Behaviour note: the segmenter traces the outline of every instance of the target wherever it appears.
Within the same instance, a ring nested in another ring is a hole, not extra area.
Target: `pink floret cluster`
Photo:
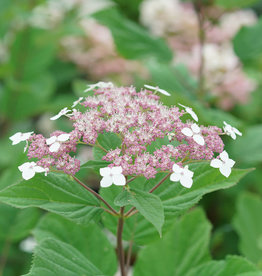
[[[108,132],[113,133],[120,138],[121,142],[117,148],[106,149],[102,160],[110,162],[110,167],[121,166],[125,175],[141,175],[147,178],[154,178],[158,172],[171,171],[173,164],[188,160],[210,160],[214,157],[214,153],[221,153],[224,148],[223,142],[219,135],[222,134],[222,130],[215,126],[204,127],[200,126],[201,131],[200,135],[204,138],[205,144],[201,145],[195,142],[193,138],[184,135],[181,130],[192,125],[192,121],[183,122],[181,119],[185,115],[186,111],[182,110],[175,106],[165,106],[159,101],[159,97],[149,90],[143,89],[137,93],[136,88],[132,87],[119,87],[101,88],[95,89],[94,96],[88,96],[82,101],[81,105],[86,108],[84,112],[77,109],[73,109],[72,113],[66,116],[73,122],[73,129],[69,134],[69,139],[60,143],[59,148],[56,152],[51,152],[46,138],[40,134],[35,134],[30,137],[29,141],[28,158],[38,158],[37,165],[45,168],[61,170],[67,174],[74,175],[80,168],[80,161],[74,157],[77,147],[79,143],[95,147],[98,146],[97,135]],[[55,131],[50,136],[58,136],[65,133],[61,131]],[[168,141],[167,137],[171,137]]]

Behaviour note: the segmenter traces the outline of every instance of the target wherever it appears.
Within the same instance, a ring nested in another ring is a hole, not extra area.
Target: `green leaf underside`
[[[38,207],[51,212],[59,214],[78,223],[87,224],[91,219],[98,218],[102,211],[99,202],[96,198],[77,183],[71,180],[68,176],[60,174],[51,173],[46,176],[42,174],[37,174],[33,179],[26,181],[21,181],[21,182],[10,186],[0,192],[0,201],[19,208],[34,207]]]
[[[121,55],[128,59],[138,59],[155,58],[165,62],[169,62],[172,58],[172,52],[167,45],[162,39],[156,38],[152,36],[145,30],[140,26],[121,15],[115,7],[111,7],[104,10],[99,11],[92,15],[98,22],[108,27],[111,32],[115,42],[117,50]]]
[[[40,243],[46,239],[51,238],[68,244],[72,246],[80,252],[86,258],[93,264],[97,267],[104,273],[110,276],[114,276],[116,272],[117,268],[117,261],[115,251],[113,247],[105,235],[97,224],[92,223],[87,226],[76,224],[58,215],[49,213],[41,219],[33,233],[38,243]]]
[[[249,169],[245,170],[233,169],[231,175],[227,178],[220,174],[218,169],[211,168],[207,162],[191,165],[190,169],[194,171],[193,186],[189,189],[185,188],[178,182],[172,182],[168,179],[152,193],[160,197],[164,209],[165,221],[163,227],[163,233],[165,233],[171,226],[175,218],[184,213],[199,202],[203,195],[221,189],[229,188],[234,185],[251,170]],[[134,239],[137,244],[145,244],[159,237],[154,227],[139,214],[134,216],[125,220],[125,223],[123,236],[125,240],[130,240],[134,234]],[[123,189],[112,185],[112,187],[103,189],[100,190],[101,195],[117,209],[119,209],[119,205],[125,206],[127,202],[119,202],[119,195]],[[131,188],[135,188],[141,190],[148,191],[160,181],[166,174],[157,174],[155,179],[146,180],[141,177],[138,178],[129,184]],[[117,219],[109,215],[104,213],[102,217],[105,224],[114,234],[117,223]],[[114,202],[115,198],[118,202],[115,206]],[[132,207],[127,206],[126,210]]]
[[[44,240],[36,247],[34,257],[33,265],[30,272],[26,276],[77,276],[106,276],[97,268],[76,249],[68,244],[55,239],[48,238]]]
[[[238,198],[237,205],[237,210],[236,215],[234,219],[234,226],[240,238],[239,248],[241,253],[254,263],[258,264],[262,264],[262,222],[261,217],[262,203],[262,199],[257,196],[248,193],[244,193]]]

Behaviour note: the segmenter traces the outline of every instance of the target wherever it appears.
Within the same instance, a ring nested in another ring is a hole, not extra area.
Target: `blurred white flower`
[[[182,129],[181,132],[185,135],[189,137],[192,137],[194,141],[198,144],[203,146],[205,143],[203,136],[201,135],[201,131],[200,127],[196,124],[194,124],[196,123],[192,124],[190,128],[187,127]]]
[[[236,139],[236,135],[242,136],[242,134],[239,130],[234,127],[232,127],[229,123],[228,125],[225,121],[223,122],[225,126],[223,127],[224,131],[227,135],[231,136],[231,138],[235,140]]]
[[[149,85],[144,85],[144,87],[145,87],[156,92],[159,92],[167,96],[171,96],[170,93],[169,93],[165,90],[164,89],[160,89],[160,88],[156,86],[156,87]]]
[[[35,173],[41,173],[45,172],[45,174],[46,176],[49,170],[48,168],[44,168],[40,166],[39,166],[34,162],[26,162],[18,167],[18,168],[22,173],[22,175],[23,179],[28,180],[34,177],[35,175]]]
[[[115,85],[111,82],[99,82],[97,83],[88,85],[88,87],[85,91],[84,89],[84,92],[87,92],[92,90],[96,88],[113,88],[114,86]]]
[[[193,112],[192,108],[185,106],[181,104],[178,104],[183,107],[184,107],[185,111],[189,114],[190,114],[192,118],[196,121],[198,121],[198,117],[194,111]]]
[[[65,115],[71,111],[70,109],[69,111],[67,107],[64,108],[56,115],[50,118],[50,120],[56,120],[60,118],[60,117]]]
[[[192,178],[194,174],[193,172],[188,169],[188,166],[186,166],[183,168],[179,166],[176,164],[174,164],[172,170],[173,168],[173,172],[170,176],[170,180],[175,182],[180,181],[181,185],[187,188],[189,188],[192,186],[193,182]]]
[[[126,179],[124,175],[122,173],[122,167],[120,166],[115,166],[117,167],[108,168],[110,167],[101,168],[100,171],[100,175],[104,177],[102,179],[100,182],[101,187],[108,187],[114,184],[118,186],[124,186],[126,183]]]
[[[222,175],[223,175],[228,178],[231,173],[231,168],[234,166],[235,162],[234,160],[230,159],[227,152],[225,151],[223,151],[219,156],[220,159],[217,158],[212,160],[210,164],[210,166],[215,168],[219,168],[220,171]]]
[[[72,108],[73,108],[80,103],[83,99],[83,97],[80,97],[79,99],[73,102]]]
[[[27,141],[33,133],[34,132],[29,132],[25,133],[17,132],[17,133],[10,137],[8,138],[12,141],[12,145],[15,145],[23,141]]]
[[[70,134],[62,134],[58,136],[53,136],[47,139],[46,140],[46,144],[50,146],[49,148],[50,152],[57,152],[59,149],[61,145],[61,142],[65,142],[65,141],[69,140],[70,136]]]

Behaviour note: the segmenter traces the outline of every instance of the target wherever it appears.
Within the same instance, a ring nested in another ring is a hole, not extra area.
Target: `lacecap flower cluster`
[[[14,145],[25,140],[28,158],[34,160],[18,166],[24,179],[30,179],[37,173],[54,171],[58,170],[70,175],[75,175],[80,169],[80,161],[75,157],[78,144],[85,144],[89,146],[100,146],[104,152],[102,159],[111,163],[108,167],[99,169],[102,179],[100,183],[102,187],[108,187],[113,184],[120,185],[125,185],[127,176],[143,176],[148,179],[154,178],[158,172],[169,172],[171,181],[179,181],[184,187],[191,188],[193,181],[193,172],[189,170],[187,164],[193,161],[211,160],[211,166],[219,169],[224,176],[228,177],[235,162],[230,159],[224,148],[224,144],[220,136],[226,134],[235,139],[236,135],[242,135],[238,130],[225,122],[224,130],[216,126],[207,126],[199,125],[196,113],[189,107],[180,104],[170,107],[163,105],[160,101],[159,93],[169,96],[168,92],[162,89],[148,85],[139,91],[132,87],[116,87],[111,83],[100,82],[88,87],[85,92],[95,91],[93,96],[81,97],[72,104],[73,109],[64,108],[50,120],[56,120],[65,115],[72,123],[73,129],[69,134],[59,130],[52,133],[47,138],[40,134],[26,133],[17,133],[10,138]],[[119,147],[106,150],[98,142],[98,135],[106,132],[113,133],[122,141]],[[190,115],[191,120],[185,120],[186,113]],[[166,139],[167,143],[158,143]]]

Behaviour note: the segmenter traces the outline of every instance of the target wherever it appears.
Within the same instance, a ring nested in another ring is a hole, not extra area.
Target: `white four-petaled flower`
[[[159,92],[167,96],[171,96],[170,93],[169,93],[165,90],[164,89],[160,89],[158,86],[154,87],[155,86],[147,85],[145,83],[144,87],[148,88],[148,89],[156,91],[154,92]]]
[[[228,178],[231,173],[231,168],[234,166],[235,162],[234,160],[230,159],[227,152],[225,151],[223,151],[219,156],[220,159],[217,158],[212,160],[210,164],[210,166],[215,168],[219,168],[220,171],[222,175],[223,175]]]
[[[198,122],[198,117],[194,111],[193,112],[192,108],[185,106],[181,104],[178,104],[183,107],[188,114],[190,114],[193,119]]]
[[[187,127],[182,129],[181,131],[185,136],[192,137],[194,141],[198,144],[203,146],[205,143],[203,136],[201,135],[201,131],[199,126],[198,125],[194,123],[195,124],[192,124],[190,128]]]
[[[71,111],[70,109],[69,111],[67,107],[64,108],[56,115],[50,118],[50,120],[56,120],[60,118],[61,116],[65,115]]]
[[[70,136],[70,134],[61,134],[58,136],[53,136],[47,139],[46,140],[46,144],[50,146],[49,148],[50,152],[57,152],[59,149],[61,145],[61,142],[65,142],[65,141],[69,140]]]
[[[41,173],[45,172],[45,174],[46,176],[49,170],[48,168],[44,168],[40,166],[39,166],[34,162],[26,162],[18,167],[18,168],[22,173],[22,175],[23,179],[28,180],[34,177],[35,175],[35,173]]]
[[[116,167],[109,168],[111,167],[100,168],[100,175],[103,176],[103,177],[100,182],[101,187],[108,187],[114,184],[118,186],[124,186],[126,183],[126,179],[124,175],[122,173],[122,167],[120,166],[116,166]]]
[[[240,136],[242,136],[242,134],[239,130],[234,127],[232,127],[229,123],[228,125],[225,121],[223,122],[225,126],[223,128],[225,133],[235,140],[236,138],[236,134]]]
[[[83,99],[83,97],[80,97],[79,99],[73,102],[72,108],[73,108],[80,103]]]
[[[29,132],[25,133],[17,132],[17,133],[10,137],[8,138],[12,141],[12,145],[15,145],[23,141],[24,141],[28,140],[33,133],[34,132]]]
[[[96,88],[113,88],[114,86],[115,85],[111,82],[99,82],[97,83],[88,85],[88,88],[83,91],[86,92],[87,92],[92,90]]]
[[[176,164],[174,164],[172,170],[173,168],[173,172],[170,176],[170,180],[175,182],[180,181],[181,185],[187,188],[189,188],[192,186],[193,182],[192,178],[194,174],[195,173],[189,170],[187,164],[184,168],[179,166]]]

